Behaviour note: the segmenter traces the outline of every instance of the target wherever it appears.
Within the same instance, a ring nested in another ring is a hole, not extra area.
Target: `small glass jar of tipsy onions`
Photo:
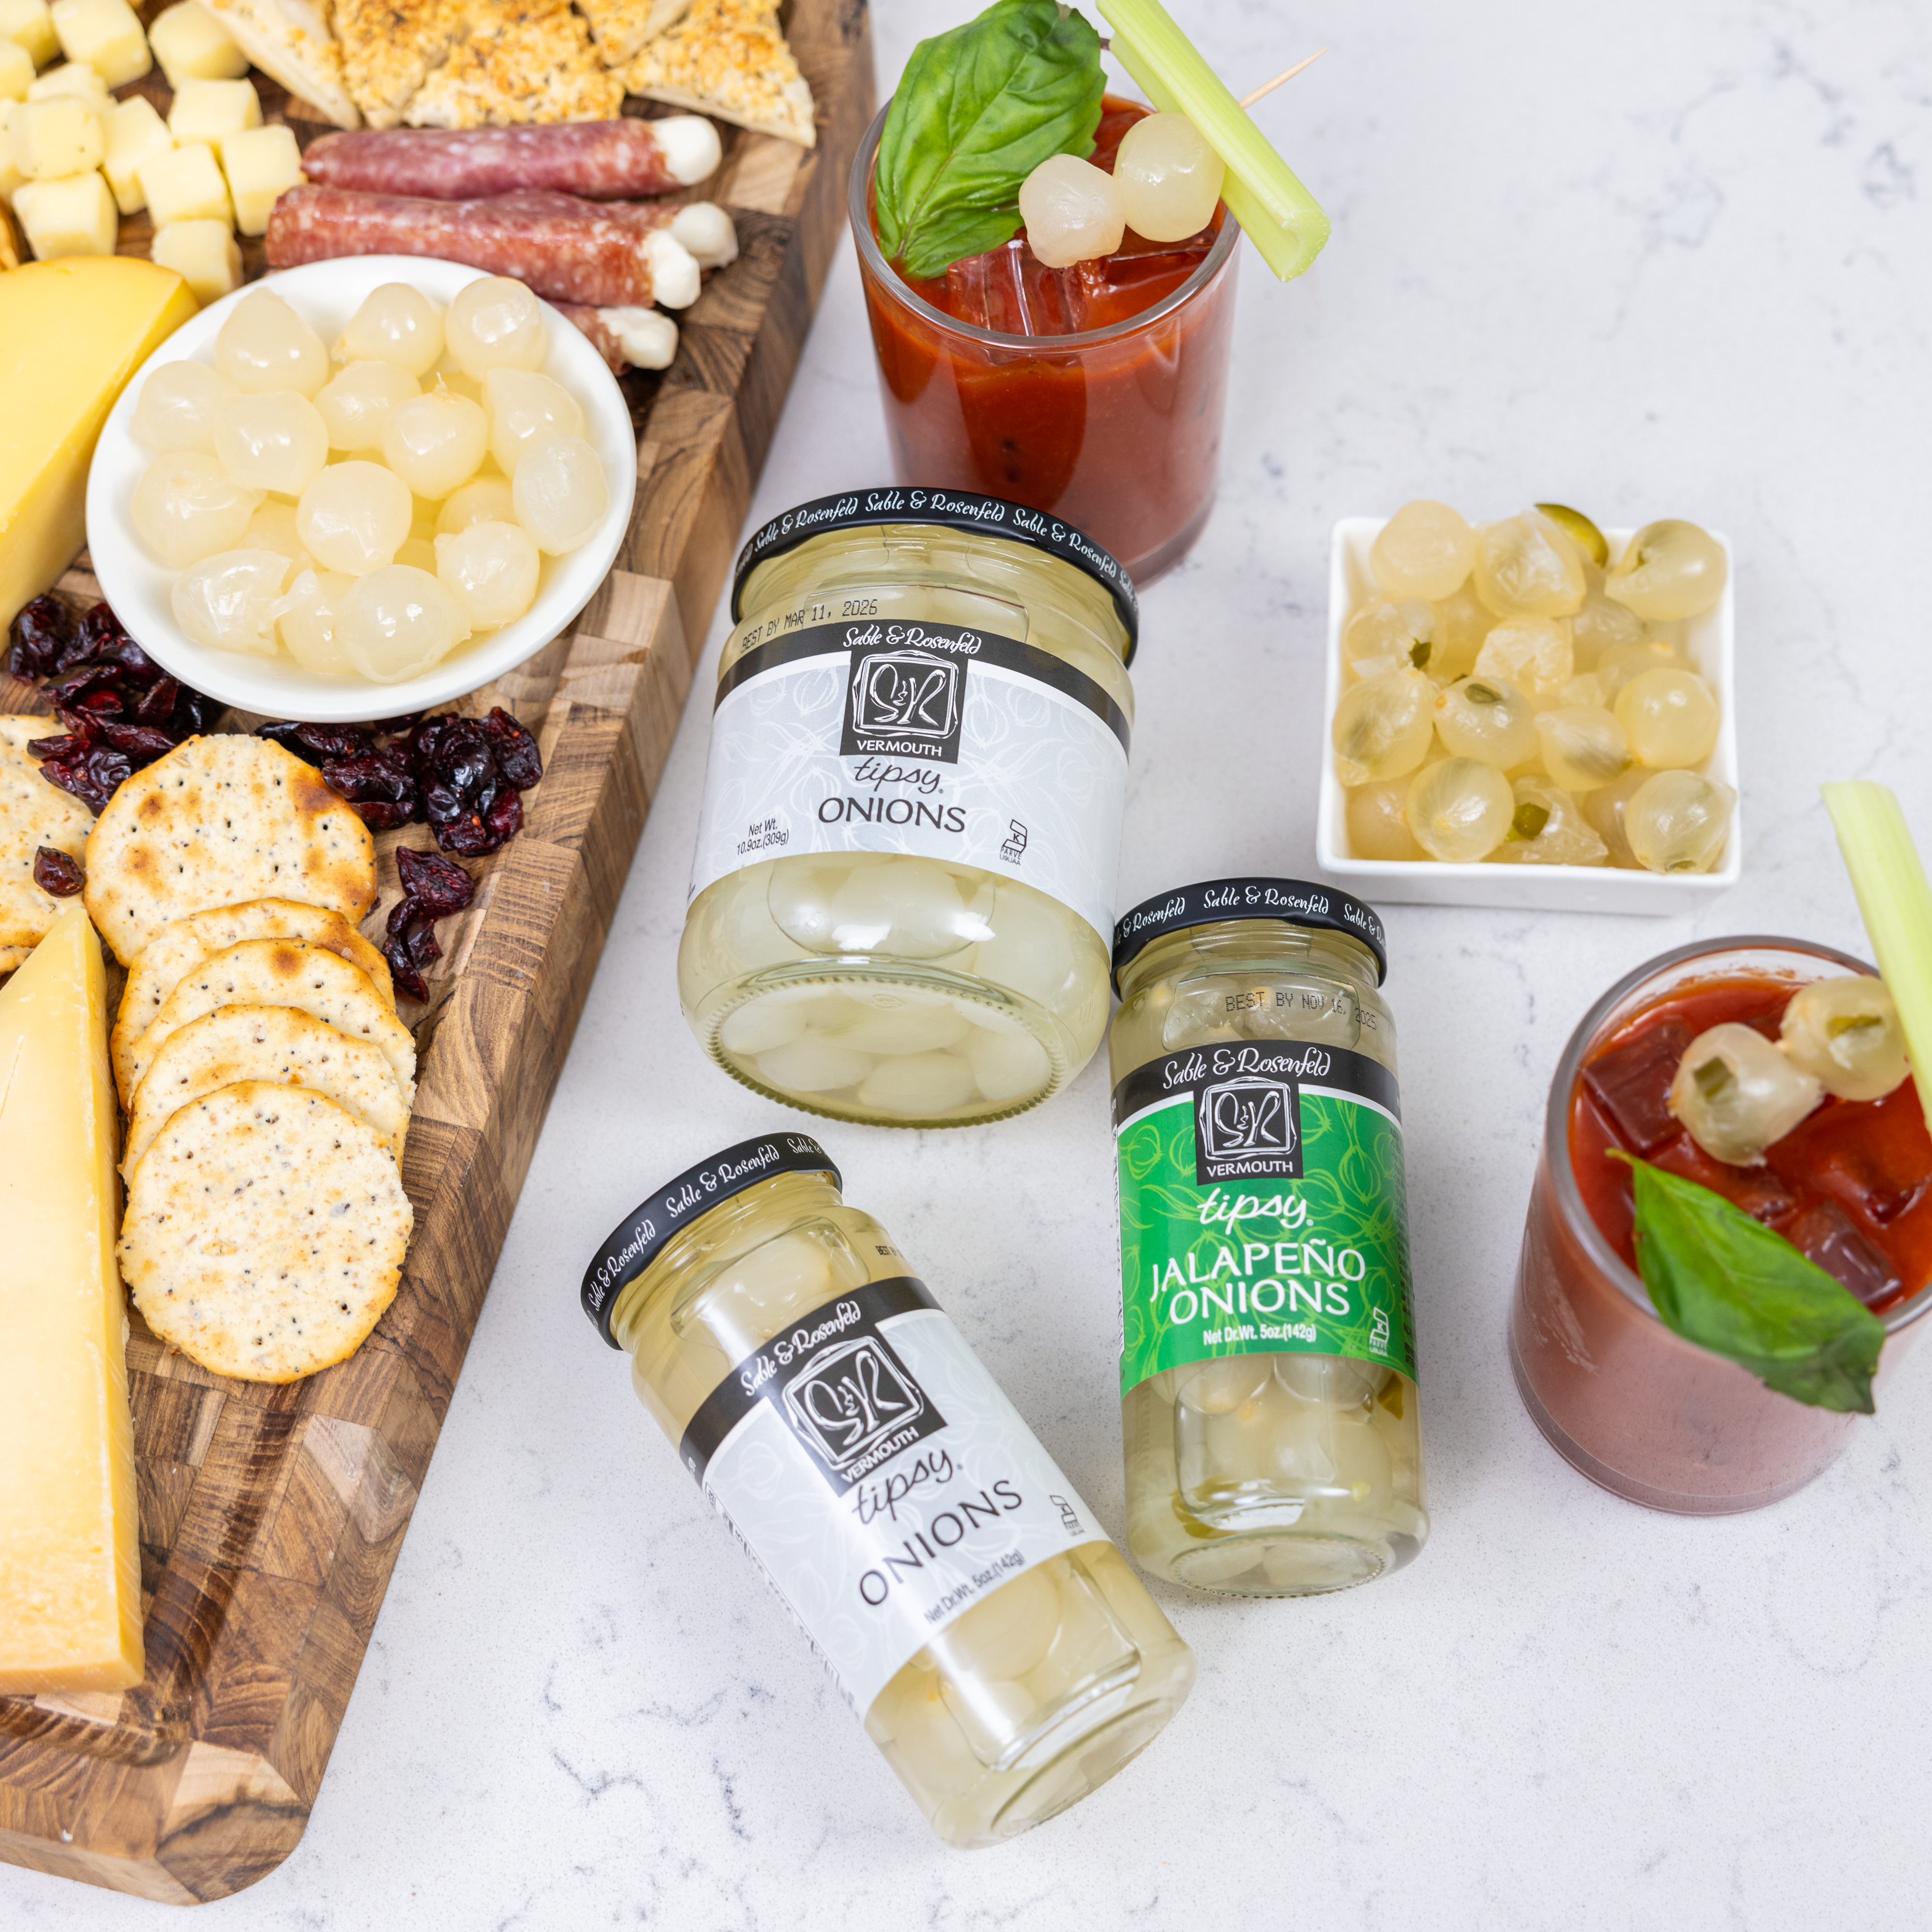
[[[908,1126],[963,1124],[1014,1114],[1046,1099],[1080,1071],[1100,1044],[1108,1011],[1108,958],[1133,703],[1126,668],[1138,634],[1135,590],[1117,560],[1066,525],[1024,506],[958,492],[890,488],[810,502],[760,528],[739,558],[679,973],[682,1006],[701,1044],[728,1072],[758,1091],[830,1117]]]
[[[1167,1724],[1192,1685],[1194,1656],[878,1222],[842,1202],[839,1172],[814,1140],[784,1132],[734,1145],[678,1177],[616,1229],[584,1278],[582,1304],[608,1342],[631,1354],[633,1385],[716,1508],[764,1569],[940,1838],[962,1849],[1003,1842],[1078,1802],[1123,1767]]]
[[[1413,1560],[1427,1534],[1414,1362],[1405,1183],[1392,1018],[1378,991],[1387,965],[1382,924],[1370,908],[1326,887],[1288,880],[1239,878],[1198,884],[1138,905],[1118,922],[1113,962],[1122,1004],[1110,1033],[1122,1257],[1122,1385],[1130,1549],[1154,1574],[1208,1592],[1252,1598],[1318,1594],[1369,1582]]]

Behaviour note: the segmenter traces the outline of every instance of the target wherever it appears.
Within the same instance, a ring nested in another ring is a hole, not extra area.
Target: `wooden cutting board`
[[[402,1174],[417,1218],[400,1294],[368,1341],[350,1360],[301,1382],[274,1388],[224,1379],[161,1348],[134,1313],[128,1350],[138,1472],[148,1676],[128,1693],[0,1699],[0,1859],[158,1900],[192,1904],[253,1885],[288,1856],[304,1828],[584,1000],[844,220],[848,169],[874,106],[866,0],[793,0],[788,32],[818,104],[817,149],[729,130],[716,196],[736,217],[743,252],[685,314],[678,358],[661,376],[628,378],[641,424],[636,510],[617,567],[568,634],[461,708],[478,713],[500,702],[536,733],[546,767],[521,834],[480,867],[476,903],[437,928],[446,956],[431,970],[428,1006],[411,1006],[422,1066]],[[367,928],[374,934],[397,895],[392,848],[428,839],[414,826],[381,838],[382,900]],[[38,693],[0,673],[0,711],[44,710]],[[61,588],[83,603],[98,592],[79,570]]]

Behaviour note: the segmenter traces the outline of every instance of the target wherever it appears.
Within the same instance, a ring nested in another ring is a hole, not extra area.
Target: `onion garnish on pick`
[[[1221,158],[1226,169],[1222,197],[1278,278],[1290,280],[1310,266],[1327,241],[1331,226],[1328,218],[1157,0],[1096,0],[1096,8],[1112,29],[1112,50],[1157,110],[1185,114]]]
[[[1880,973],[1897,1007],[1928,1126],[1932,1127],[1932,889],[1895,795],[1888,788],[1874,782],[1828,783],[1821,788],[1856,893]]]

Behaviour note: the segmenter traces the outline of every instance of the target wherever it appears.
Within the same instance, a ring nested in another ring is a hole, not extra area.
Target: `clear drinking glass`
[[[1224,412],[1240,226],[1228,215],[1198,267],[1166,298],[1112,326],[1070,334],[1007,334],[954,319],[920,298],[886,261],[873,232],[870,191],[874,154],[890,103],[871,126],[853,166],[849,206],[898,479],[904,484],[982,491],[1048,512],[1093,537],[1123,562],[1137,585],[1148,582],[1184,555],[1206,520],[1214,491]]]
[[[1873,970],[1851,956],[1807,942],[1766,936],[1696,942],[1658,957],[1613,986],[1584,1017],[1570,1039],[1551,1084],[1542,1153],[1531,1198],[1508,1331],[1512,1368],[1525,1407],[1553,1448],[1584,1475],[1619,1496],[1660,1510],[1697,1516],[1744,1512],[1783,1499],[1809,1483],[1840,1454],[1858,1418],[1808,1406],[1768,1389],[1744,1368],[1678,1337],[1662,1324],[1643,1285],[1588,1211],[1571,1160],[1571,1118],[1583,1065],[1599,1046],[1646,1009],[1697,983],[1749,976],[1787,978],[1794,988],[1813,980]],[[1932,1298],[1922,1282],[1881,1316],[1887,1330],[1880,1385],[1897,1366]]]

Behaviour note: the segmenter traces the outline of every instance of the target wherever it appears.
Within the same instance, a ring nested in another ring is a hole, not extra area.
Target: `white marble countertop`
[[[1816,788],[1834,777],[1885,779],[1932,844],[1932,777],[1913,727],[1932,690],[1924,627],[1928,100],[1932,70],[1923,20],[1902,1],[1822,10],[1748,0],[1719,8],[1390,4],[1317,14],[1267,0],[1194,0],[1178,9],[1233,80],[1262,79],[1326,39],[1329,56],[1260,112],[1336,224],[1315,272],[1283,290],[1246,262],[1219,508],[1192,558],[1148,597],[1120,902],[1216,872],[1304,873],[1312,862],[1327,541],[1332,520],[1430,494],[1488,516],[1554,496],[1620,524],[1682,513],[1725,530],[1736,549],[1748,872],[1739,889],[1694,920],[1390,908],[1389,995],[1401,1028],[1432,1540],[1410,1570],[1361,1592],[1303,1603],[1232,1604],[1159,1592],[1202,1666],[1192,1700],[1144,1757],[1076,1810],[1004,1850],[962,1856],[940,1848],[589,1331],[575,1298],[588,1251],[656,1184],[779,1115],[708,1066],[679,1018],[672,970],[706,746],[711,662],[702,669],[305,1839],[279,1871],[204,1915],[231,1931],[640,1925],[688,1932],[1193,1926],[1896,1928],[1925,1922],[1932,1778],[1932,1358],[1910,1361],[1838,1464],[1806,1492],[1756,1515],[1704,1522],[1652,1515],[1592,1489],[1544,1446],[1511,1387],[1502,1326],[1549,1076],[1569,1028],[1596,992],[1644,957],[1697,934],[1772,930],[1864,948]],[[852,1197],[884,1220],[1112,1532],[1124,1513],[1113,1352],[1115,1259],[1103,1056],[1062,1098],[1012,1124],[943,1136],[825,1126]],[[842,251],[755,500],[753,517],[889,473],[854,268]],[[0,1923],[10,1932],[115,1932],[155,1924],[160,1908],[0,1865]],[[875,23],[883,80],[961,0],[881,0]]]

